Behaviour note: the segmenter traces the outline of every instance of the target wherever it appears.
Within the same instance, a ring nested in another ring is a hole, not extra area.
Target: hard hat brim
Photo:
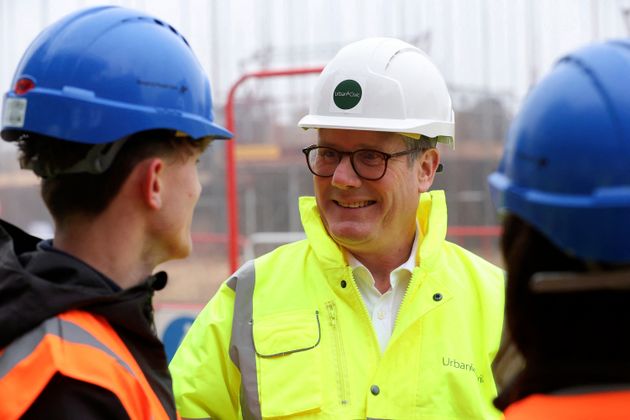
[[[603,223],[599,221],[626,220],[630,207],[630,197],[627,193],[627,187],[599,187],[591,194],[573,194],[536,190],[519,185],[504,173],[497,171],[489,175],[487,180],[492,201],[499,212],[505,212],[514,214],[526,221],[540,231],[553,243],[568,254],[587,260],[616,264],[623,264],[630,261],[630,247],[627,246],[630,235],[630,223]]]
[[[158,109],[97,98],[76,98],[59,91],[35,89],[24,96],[27,100],[30,111],[28,124],[15,126],[3,122],[1,135],[4,140],[13,141],[26,131],[65,140],[89,144],[109,143],[138,132],[159,129],[174,130],[184,132],[194,139],[209,138],[231,140],[233,134],[210,119],[192,113],[169,109]],[[15,93],[8,93],[4,100],[14,97]]]
[[[338,117],[311,115],[306,115],[298,122],[298,126],[304,129],[315,128],[324,128],[354,130],[361,130],[387,132],[412,133],[418,134],[432,138],[438,138],[438,141],[449,144],[453,144],[454,132],[454,125],[452,122],[416,119],[395,119],[348,117],[342,116]]]

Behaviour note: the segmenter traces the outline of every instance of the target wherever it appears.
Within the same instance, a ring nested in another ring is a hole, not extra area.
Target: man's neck
[[[143,241],[141,230],[134,224],[124,220],[118,220],[116,224],[108,223],[107,217],[99,217],[98,221],[72,223],[72,229],[57,229],[53,243],[55,247],[76,257],[105,275],[124,289],[135,286],[142,280],[151,274],[155,264],[148,260],[142,255]]]
[[[357,252],[347,249],[346,251],[350,253],[370,271],[374,280],[376,289],[383,293],[390,289],[390,273],[408,260],[412,251],[414,248],[415,238],[418,233],[417,230],[410,240],[399,242],[402,244],[398,247],[393,249],[389,249],[384,252],[381,249],[376,252]]]

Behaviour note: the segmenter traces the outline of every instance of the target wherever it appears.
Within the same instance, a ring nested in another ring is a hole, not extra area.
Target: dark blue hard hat
[[[498,169],[488,179],[493,200],[498,209],[517,215],[539,230],[561,249],[571,255],[587,260],[614,263],[630,263],[630,40],[617,40],[590,45],[569,54],[558,62],[553,69],[529,94],[511,127],[502,160]]]
[[[23,56],[15,74],[11,90],[5,95],[1,136],[7,140],[14,140],[24,133],[35,133],[63,140],[92,144],[110,143],[138,132],[156,129],[166,129],[182,132],[195,139],[207,137],[220,138],[231,138],[232,134],[214,122],[210,83],[206,74],[184,37],[167,23],[137,11],[119,7],[107,6],[86,9],[67,16],[43,31],[34,41]]]

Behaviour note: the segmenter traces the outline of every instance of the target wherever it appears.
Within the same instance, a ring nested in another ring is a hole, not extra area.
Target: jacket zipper
[[[326,306],[329,317],[329,323],[334,336],[334,344],[337,362],[338,377],[337,375],[339,396],[341,405],[346,406],[349,402],[347,386],[347,372],[345,362],[342,334],[337,322],[336,304],[332,301],[327,301]]]
[[[363,309],[363,313],[367,322],[371,327],[370,329],[372,333],[372,339],[376,346],[379,356],[381,353],[380,346],[375,330],[373,326],[371,315],[368,311],[366,304],[356,283],[356,279],[354,278],[354,274],[352,273],[352,269],[348,266],[349,275],[352,279],[351,283]]]
[[[400,314],[401,314],[406,301],[408,300],[407,296],[409,292],[409,288],[410,288],[418,270],[417,266],[413,271],[406,289],[405,290],[398,312],[394,321],[394,326],[392,330],[392,337],[395,330],[396,332],[396,328],[399,322]]]

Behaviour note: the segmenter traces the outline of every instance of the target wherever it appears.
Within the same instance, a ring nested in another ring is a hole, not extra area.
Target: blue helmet
[[[213,122],[212,100],[209,80],[186,40],[170,25],[143,13],[119,7],[106,6],[86,9],[65,17],[42,32],[29,47],[16,70],[11,89],[4,98],[1,136],[6,140],[14,140],[24,133],[35,133],[63,140],[91,144],[110,143],[138,132],[156,129],[166,129],[182,132],[195,139],[206,137],[231,138],[233,134]]]
[[[617,40],[588,46],[571,53],[559,61],[551,72],[531,91],[511,126],[503,157],[498,169],[488,179],[492,197],[497,208],[515,214],[535,227],[557,246],[569,254],[585,260],[621,264],[630,262],[630,40]]]

